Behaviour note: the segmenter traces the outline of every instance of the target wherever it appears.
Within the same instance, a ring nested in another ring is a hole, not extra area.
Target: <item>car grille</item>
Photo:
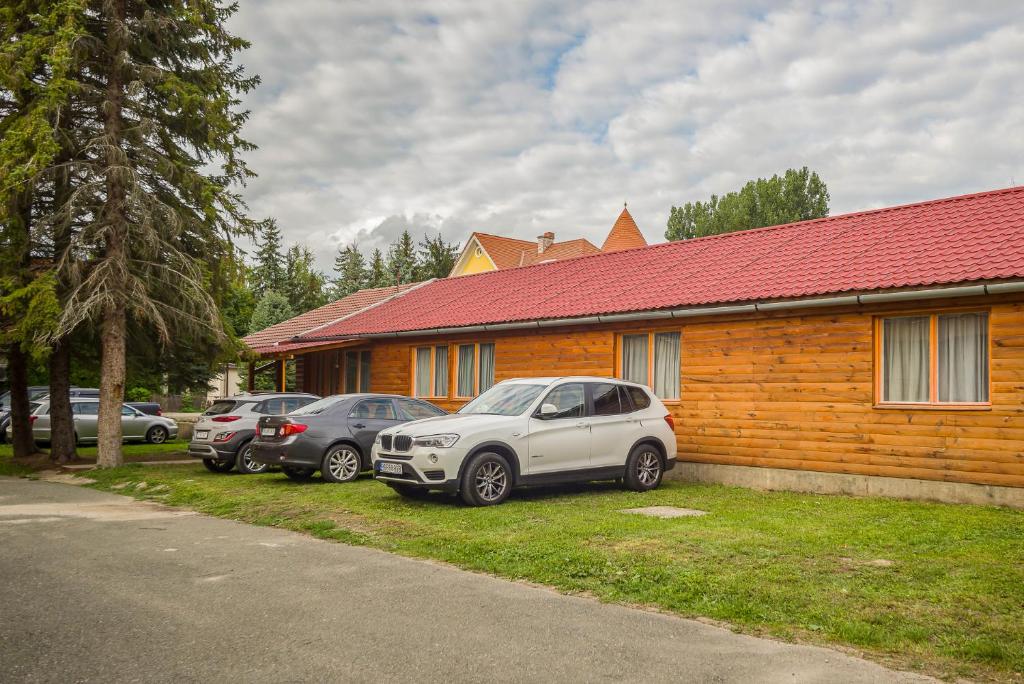
[[[399,435],[394,437],[394,450],[402,452],[409,451],[412,444],[412,437],[405,435]]]
[[[381,443],[382,449],[390,451],[392,448],[392,435],[381,435]]]

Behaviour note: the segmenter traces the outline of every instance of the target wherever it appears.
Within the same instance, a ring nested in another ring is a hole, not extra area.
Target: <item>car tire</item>
[[[234,461],[223,461],[210,458],[204,458],[203,461],[204,466],[210,471],[216,473],[226,473],[231,471],[235,466]]]
[[[167,428],[158,425],[150,428],[145,435],[145,442],[152,444],[161,444],[167,441],[169,434]]]
[[[236,456],[235,467],[237,471],[242,474],[260,474],[264,473],[268,470],[269,466],[263,463],[259,463],[251,460],[251,455],[252,449],[251,442],[245,442],[239,449]]]
[[[322,460],[321,475],[325,481],[333,483],[342,483],[354,481],[363,469],[360,455],[355,448],[347,444],[338,444],[329,449]]]
[[[507,460],[497,453],[484,452],[473,457],[466,466],[462,479],[460,494],[464,502],[472,506],[485,506],[496,505],[502,502],[509,496],[512,485],[512,469]]]
[[[418,499],[425,498],[428,494],[428,490],[422,487],[420,487],[398,483],[386,483],[390,488],[403,498]]]
[[[633,491],[648,491],[656,488],[660,485],[664,472],[664,464],[658,449],[648,444],[640,444],[633,448],[626,461],[626,468],[623,479],[626,488]]]
[[[312,479],[315,472],[315,468],[301,468],[290,466],[282,466],[282,470],[287,477],[292,480],[298,482],[306,482]]]

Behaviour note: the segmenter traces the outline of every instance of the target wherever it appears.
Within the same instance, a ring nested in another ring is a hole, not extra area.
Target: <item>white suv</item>
[[[404,496],[415,496],[429,489],[457,492],[471,505],[493,505],[504,501],[513,486],[620,478],[630,490],[645,491],[659,486],[664,472],[675,466],[676,442],[672,417],[658,398],[645,386],[599,377],[510,379],[492,387],[454,414],[411,422],[383,430],[376,439],[371,456],[375,477]]]

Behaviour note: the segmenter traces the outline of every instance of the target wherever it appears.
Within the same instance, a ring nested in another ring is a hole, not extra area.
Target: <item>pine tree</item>
[[[302,313],[319,307],[325,304],[328,298],[326,291],[327,277],[315,267],[314,258],[311,250],[304,246],[294,245],[288,249],[285,258],[286,265],[284,293],[288,298],[293,310],[297,313]]]
[[[404,284],[415,282],[417,265],[415,245],[408,230],[404,230],[397,242],[391,245],[389,249],[387,263],[387,271],[393,284]]]
[[[339,251],[336,257],[334,270],[337,275],[334,281],[334,291],[332,296],[336,299],[340,299],[362,289],[367,286],[368,274],[364,257],[354,244],[343,248],[339,247]]]
[[[246,76],[232,57],[249,44],[224,29],[236,6],[221,7],[213,0],[173,3],[156,0],[89,0],[84,52],[75,70],[81,86],[70,98],[72,108],[91,117],[83,128],[96,131],[72,169],[90,182],[65,205],[54,209],[84,218],[70,249],[80,256],[69,276],[70,290],[61,323],[63,333],[85,322],[100,326],[100,412],[98,424],[98,466],[113,466],[121,463],[121,406],[125,387],[128,320],[147,325],[162,343],[194,335],[225,339],[212,291],[219,287],[215,265],[230,252],[229,236],[255,232],[234,187],[252,175],[238,154],[253,147],[239,135],[248,113],[238,110],[239,95],[255,87],[259,79]]]
[[[367,272],[366,283],[366,287],[371,288],[378,288],[385,287],[392,284],[383,255],[380,249],[375,249],[372,254]]]
[[[257,298],[269,291],[284,292],[286,283],[285,253],[283,253],[282,236],[275,220],[269,219],[262,224],[260,231],[261,237],[255,257],[255,263],[253,271],[254,279],[253,288]]]
[[[459,255],[459,243],[446,243],[440,234],[433,238],[425,237],[420,244],[419,260],[416,279],[420,281],[437,278],[446,278],[451,272]]]
[[[252,332],[258,332],[276,324],[292,318],[295,314],[294,310],[290,304],[288,299],[284,294],[274,291],[269,291],[262,296],[255,305],[249,327]]]

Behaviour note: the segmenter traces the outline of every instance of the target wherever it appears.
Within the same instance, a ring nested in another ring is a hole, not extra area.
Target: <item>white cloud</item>
[[[435,231],[456,242],[476,229],[528,238],[553,229],[561,239],[582,236],[600,243],[625,200],[650,241],[661,241],[669,206],[735,189],[748,179],[807,164],[822,175],[831,189],[833,213],[993,188],[1024,181],[1024,85],[1018,75],[1024,59],[1024,5],[1008,2],[761,2],[508,2],[337,3],[330,0],[305,0],[288,3],[248,0],[232,23],[234,30],[254,43],[242,60],[264,83],[246,102],[253,113],[247,136],[261,147],[249,160],[260,176],[245,192],[255,216],[275,215],[288,240],[308,243],[328,269],[337,244],[356,240],[366,250],[382,246],[400,230]]]

